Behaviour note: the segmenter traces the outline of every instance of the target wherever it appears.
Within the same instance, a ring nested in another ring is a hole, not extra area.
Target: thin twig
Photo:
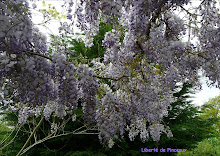
[[[5,139],[3,138],[0,144],[3,144],[7,139],[8,141],[8,138],[12,135],[16,128],[14,128],[10,133],[8,136],[7,135]]]
[[[17,131],[15,135],[10,141],[10,142],[6,144],[1,148],[0,147],[0,152],[2,150],[10,144],[11,144],[16,137],[21,127],[22,126],[20,126]]]
[[[185,12],[191,16],[193,16],[193,17],[197,15],[197,14],[190,13],[189,11],[182,6],[180,6]]]

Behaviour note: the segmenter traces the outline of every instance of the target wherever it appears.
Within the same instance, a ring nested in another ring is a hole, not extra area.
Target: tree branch
[[[189,11],[182,6],[180,6],[186,13],[193,17],[197,16],[197,14],[190,13]]]
[[[136,43],[141,51],[142,51],[143,55],[145,53],[142,47],[140,42],[138,41],[136,41]]]
[[[22,152],[26,147],[31,140],[34,135],[40,126],[44,119],[44,117],[42,117],[37,126],[36,126],[31,134],[22,148],[17,155],[18,156],[20,156]]]
[[[51,62],[52,60],[53,59],[49,57],[39,53],[35,53],[30,51],[23,51],[23,52],[33,55],[41,56],[42,57],[50,60]]]
[[[95,77],[101,79],[110,80],[117,81],[125,77],[130,77],[128,76],[122,75],[124,76],[122,76],[117,79],[105,77],[97,76],[97,75],[93,77]]]
[[[52,60],[53,59],[49,57],[39,53],[35,53],[31,51],[27,51],[23,50],[23,52],[33,55],[41,56],[42,57],[50,60],[51,62]],[[7,53],[8,45],[3,39],[3,42],[2,42],[6,47],[6,49],[5,49]]]
[[[91,133],[85,132],[88,130],[84,130],[80,132],[75,132],[82,128],[86,126],[83,126],[81,127],[77,129],[72,132],[60,134],[58,135],[52,136],[52,134],[51,134],[44,138],[36,142],[30,146],[23,150],[24,151],[20,154],[22,155],[28,151],[30,149],[36,145],[42,143],[46,141],[54,138],[68,135],[73,134],[84,134],[89,135],[87,134],[92,135],[96,134],[95,135],[100,134],[98,133]],[[91,130],[90,128],[89,130]]]
[[[161,12],[162,6],[163,8],[164,3],[161,3],[159,7],[156,11],[155,14],[152,15],[152,18],[148,21],[146,29],[147,29],[146,32],[146,36],[147,36],[146,40],[149,40],[150,38],[150,31],[152,24],[151,26],[152,22],[154,23],[159,16]]]

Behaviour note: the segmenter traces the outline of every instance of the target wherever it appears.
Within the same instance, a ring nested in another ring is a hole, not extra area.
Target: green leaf
[[[46,4],[44,0],[42,3],[43,7],[46,7]]]

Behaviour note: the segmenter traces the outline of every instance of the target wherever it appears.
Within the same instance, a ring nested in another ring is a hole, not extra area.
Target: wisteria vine
[[[66,0],[65,5],[68,9],[67,17],[74,22],[86,34],[85,41],[88,47],[92,45],[92,36],[97,33],[100,20],[113,24],[113,29],[106,33],[102,44],[106,49],[103,63],[93,60],[93,68],[83,64],[77,65],[66,61],[65,49],[61,47],[50,56],[47,49],[46,37],[36,29],[31,21],[32,16],[29,10],[29,3],[25,0],[2,0],[0,4],[0,70],[1,100],[0,107],[2,111],[19,113],[18,120],[20,124],[25,124],[28,118],[32,116],[41,116],[48,120],[52,114],[62,119],[68,114],[72,114],[77,107],[79,99],[81,99],[84,113],[84,120],[87,126],[95,125],[98,129],[100,141],[108,143],[110,148],[114,145],[114,140],[128,131],[130,140],[134,139],[139,133],[142,141],[146,141],[150,135],[155,141],[159,141],[162,131],[169,137],[173,136],[169,128],[162,124],[163,117],[167,116],[169,106],[173,99],[174,88],[177,83],[187,80],[200,86],[198,79],[198,70],[202,69],[205,76],[209,77],[213,84],[217,81],[220,88],[220,15],[216,0],[203,0],[194,14],[184,9],[184,5],[189,3],[189,0],[80,0],[76,1]],[[199,29],[195,26],[187,26],[186,22],[173,12],[177,9],[181,9],[186,12],[191,19],[200,24]],[[180,39],[188,29],[192,30],[194,36],[198,38],[199,45],[195,46],[189,42],[184,42]],[[69,27],[75,25],[65,23],[59,30],[64,30],[65,34],[71,33]],[[111,87],[99,80],[103,79],[109,80]],[[72,11],[72,6],[76,4],[76,10]],[[124,27],[124,33],[119,27]],[[75,15],[77,20],[74,20]]]

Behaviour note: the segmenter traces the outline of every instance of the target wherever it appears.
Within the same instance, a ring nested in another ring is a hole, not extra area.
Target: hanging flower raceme
[[[123,137],[124,129],[128,131],[130,140],[134,140],[139,133],[143,142],[151,136],[155,141],[159,141],[161,133],[166,133],[168,137],[172,136],[169,128],[161,124],[168,111],[168,107],[173,100],[173,90],[176,84],[183,81],[198,82],[199,77],[197,71],[202,68],[205,74],[213,83],[220,82],[219,47],[219,18],[215,0],[203,1],[200,6],[202,27],[198,30],[194,30],[194,35],[197,35],[200,43],[196,48],[191,44],[182,42],[181,37],[186,31],[186,23],[171,11],[187,3],[189,0],[100,0],[79,0],[76,6],[75,12],[72,12],[75,0],[68,1],[68,19],[75,15],[77,19],[77,25],[85,35],[85,46],[93,46],[93,37],[97,32],[101,20],[111,24],[113,28],[106,34],[101,44],[105,49],[104,62],[92,64],[72,64],[66,61],[65,50],[64,46],[58,46],[50,57],[48,51],[45,36],[33,27],[27,1],[3,0],[0,4],[0,75],[1,99],[0,108],[4,111],[18,112],[18,122],[24,125],[30,116],[43,116],[50,121],[51,114],[62,119],[69,114],[73,115],[72,120],[76,121],[73,114],[77,107],[79,99],[82,103],[84,119],[86,126],[96,126],[98,129],[100,141],[112,147],[115,139],[119,136]],[[71,26],[75,23],[63,23],[59,31],[64,30],[65,34],[71,33]],[[57,124],[53,123],[51,129],[52,133],[57,133]]]

